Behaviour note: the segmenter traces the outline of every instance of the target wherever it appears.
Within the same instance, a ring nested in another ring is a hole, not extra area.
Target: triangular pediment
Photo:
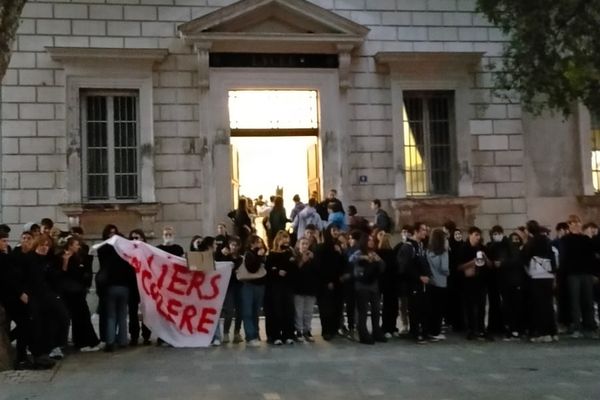
[[[247,43],[252,40],[260,42],[289,42],[304,43],[321,41],[332,44],[347,44],[354,47],[362,42],[369,31],[369,29],[335,13],[304,0],[242,0],[181,25],[177,28],[181,37],[190,42],[209,42],[218,46],[226,41],[230,42],[236,39]]]

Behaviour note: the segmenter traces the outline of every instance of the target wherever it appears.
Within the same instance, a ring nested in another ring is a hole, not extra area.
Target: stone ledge
[[[399,229],[405,224],[410,224],[420,221],[432,226],[440,226],[449,220],[454,221],[458,227],[467,227],[474,224],[476,213],[480,206],[483,198],[472,196],[470,197],[418,197],[399,199],[393,200],[395,215],[396,228]]]

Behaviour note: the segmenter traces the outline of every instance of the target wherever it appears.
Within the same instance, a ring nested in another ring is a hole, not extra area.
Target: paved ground
[[[0,374],[0,400],[17,399],[182,399],[306,400],[331,399],[492,399],[596,400],[600,398],[600,341],[584,341],[564,340],[557,344],[550,344],[465,342],[462,338],[452,337],[447,342],[418,346],[402,339],[373,346],[358,345],[341,338],[329,343],[319,340],[315,343],[278,347],[264,345],[257,349],[245,349],[243,345],[228,345],[220,348],[200,349],[183,349],[140,347],[113,353],[72,354],[51,372],[12,372]]]

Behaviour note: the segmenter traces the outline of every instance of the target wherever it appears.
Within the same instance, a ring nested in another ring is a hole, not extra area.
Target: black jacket
[[[333,283],[335,289],[341,288],[341,283],[340,279],[346,268],[346,260],[343,254],[335,249],[335,245],[331,243],[322,243],[317,246],[315,254],[316,266],[319,279],[319,290],[326,290],[329,283]]]
[[[100,271],[98,272],[96,281],[97,289],[102,290],[109,286],[121,286],[130,287],[135,284],[137,285],[134,268],[129,263],[119,256],[113,246],[106,244],[98,249],[98,257],[100,265]],[[102,279],[98,279],[98,275],[102,275]]]
[[[295,255],[292,250],[289,249],[282,252],[276,252],[274,251],[270,252],[266,259],[267,278],[267,283],[271,285],[275,284],[275,285],[279,284],[292,287],[293,277],[295,271],[297,267]],[[280,276],[280,271],[284,271],[286,272],[285,276]]]
[[[57,257],[55,261],[55,266],[57,277],[58,290],[62,294],[81,294],[87,292],[88,284],[91,280],[90,271],[88,271],[84,263],[78,254],[70,256],[66,271],[63,271],[62,266],[62,256],[65,252],[61,252]]]
[[[257,254],[257,250],[248,250],[245,254],[244,259],[245,267],[249,273],[256,273],[260,269],[261,265],[265,266],[266,256],[261,256]],[[245,282],[246,283],[250,283],[258,285],[264,285],[267,278],[261,278]]]
[[[23,277],[22,272],[15,260],[10,254],[0,253],[0,303],[4,304],[13,303],[19,298],[24,291],[23,282]]]
[[[422,285],[419,278],[423,276],[431,277],[432,273],[426,258],[425,252],[422,246],[417,242],[411,239],[409,239],[406,243],[401,246],[397,254],[398,267],[408,281],[409,285]]]
[[[319,284],[319,279],[316,261],[314,258],[309,261],[301,265],[300,264],[293,270],[292,277],[293,285],[295,294],[307,296],[316,296]],[[301,256],[297,256],[297,261],[300,262]]]
[[[560,268],[568,275],[591,274],[596,273],[598,269],[595,257],[594,243],[588,236],[581,234],[567,234],[561,238],[559,247],[560,259]]]

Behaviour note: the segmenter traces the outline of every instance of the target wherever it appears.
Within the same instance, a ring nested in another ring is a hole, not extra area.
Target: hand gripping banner
[[[115,236],[93,247],[92,252],[96,252],[98,248],[104,245],[112,245],[118,254],[135,269],[140,296],[144,323],[152,330],[153,334],[175,347],[205,347],[209,346],[218,323],[233,265],[229,262],[217,262],[215,271],[205,272],[188,270],[185,259],[167,253],[144,242],[128,240],[119,236]]]

